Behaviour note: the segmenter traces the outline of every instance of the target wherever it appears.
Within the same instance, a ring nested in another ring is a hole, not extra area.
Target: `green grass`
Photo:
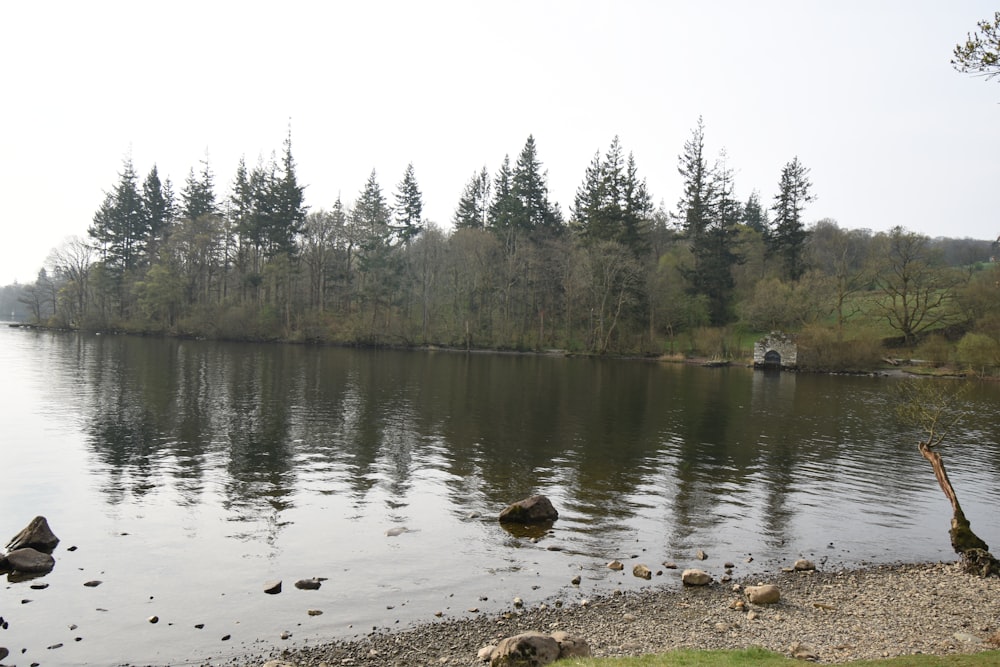
[[[556,665],[563,667],[740,667],[747,665],[758,667],[787,667],[809,663],[759,648],[751,648],[737,651],[698,651],[688,650],[674,651],[663,654],[623,658],[606,658],[570,659],[558,661]],[[881,660],[844,663],[855,667],[994,667],[1000,664],[1000,651],[989,651],[981,653],[939,656],[935,655],[913,655]]]

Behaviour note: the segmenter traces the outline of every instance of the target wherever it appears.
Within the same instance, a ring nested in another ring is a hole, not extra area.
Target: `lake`
[[[734,575],[771,572],[805,555],[828,569],[884,562],[955,560],[948,539],[950,507],[916,448],[917,438],[892,417],[896,378],[831,376],[552,356],[370,350],[228,343],[36,331],[0,326],[1,538],[4,544],[36,515],[45,515],[60,541],[53,572],[31,581],[5,581],[0,593],[0,642],[18,665],[194,664],[247,652],[406,627],[415,622],[499,612],[520,596],[527,606],[558,601],[568,605],[614,590],[679,586],[680,569],[697,565],[719,577],[727,560],[736,564]],[[996,489],[1000,486],[1000,386],[976,383],[968,397],[969,417],[951,439],[944,458],[973,529],[996,549],[1000,544]],[[561,516],[548,531],[504,529],[495,518],[507,504],[536,493],[548,495]],[[649,582],[631,575],[638,562],[659,573]],[[298,590],[297,579],[324,578],[320,590]],[[282,580],[281,594],[264,594],[265,582]],[[625,563],[624,572],[606,568],[613,558]]]

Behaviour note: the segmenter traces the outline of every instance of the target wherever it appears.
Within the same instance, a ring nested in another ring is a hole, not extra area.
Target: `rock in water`
[[[491,667],[540,667],[552,663],[560,657],[560,649],[559,642],[551,636],[537,632],[528,632],[506,638],[500,641],[492,653],[490,661]]]
[[[264,588],[264,592],[272,595],[281,593],[282,589],[282,580],[272,580],[265,583]]]
[[[302,590],[318,590],[321,586],[321,580],[316,578],[311,579],[305,579],[299,580],[294,583],[295,587]]]
[[[10,552],[7,556],[8,563],[11,568],[16,571],[26,573],[45,573],[52,570],[56,560],[50,555],[37,550],[33,548],[22,548]]]
[[[633,569],[633,574],[635,577],[642,578],[647,580],[651,579],[652,573],[650,569],[646,565],[640,564],[636,564]]]
[[[558,518],[558,513],[546,496],[536,495],[510,505],[499,514],[499,522],[520,523],[542,523],[554,521]]]
[[[49,526],[45,517],[37,515],[26,527],[10,540],[6,547],[6,551],[13,551],[24,548],[30,548],[50,554],[59,542],[59,538],[54,535]]]

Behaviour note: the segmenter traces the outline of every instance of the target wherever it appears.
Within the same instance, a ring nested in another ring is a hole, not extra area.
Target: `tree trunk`
[[[949,478],[940,454],[932,449],[928,442],[919,442],[920,453],[931,465],[939,485],[952,506],[953,514],[949,533],[953,548],[962,558],[963,566],[967,572],[985,576],[1000,574],[1000,563],[990,554],[988,545],[972,531],[970,523],[965,516]]]

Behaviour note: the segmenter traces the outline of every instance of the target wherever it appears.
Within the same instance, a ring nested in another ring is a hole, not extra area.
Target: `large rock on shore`
[[[748,586],[745,590],[747,597],[751,603],[763,605],[766,604],[774,604],[780,601],[781,597],[780,590],[776,585],[770,584],[764,584],[757,586]]]
[[[10,552],[25,548],[29,548],[46,553],[51,553],[60,541],[51,530],[44,516],[36,516],[29,524],[10,540],[5,549]]]
[[[541,667],[560,659],[575,657],[590,657],[591,653],[587,641],[563,631],[558,631],[548,635],[534,630],[502,639],[495,647],[486,647],[479,652],[479,658],[490,663],[491,667]]]
[[[499,514],[499,521],[505,523],[542,523],[554,521],[558,518],[558,513],[545,495],[536,495],[509,505]]]

